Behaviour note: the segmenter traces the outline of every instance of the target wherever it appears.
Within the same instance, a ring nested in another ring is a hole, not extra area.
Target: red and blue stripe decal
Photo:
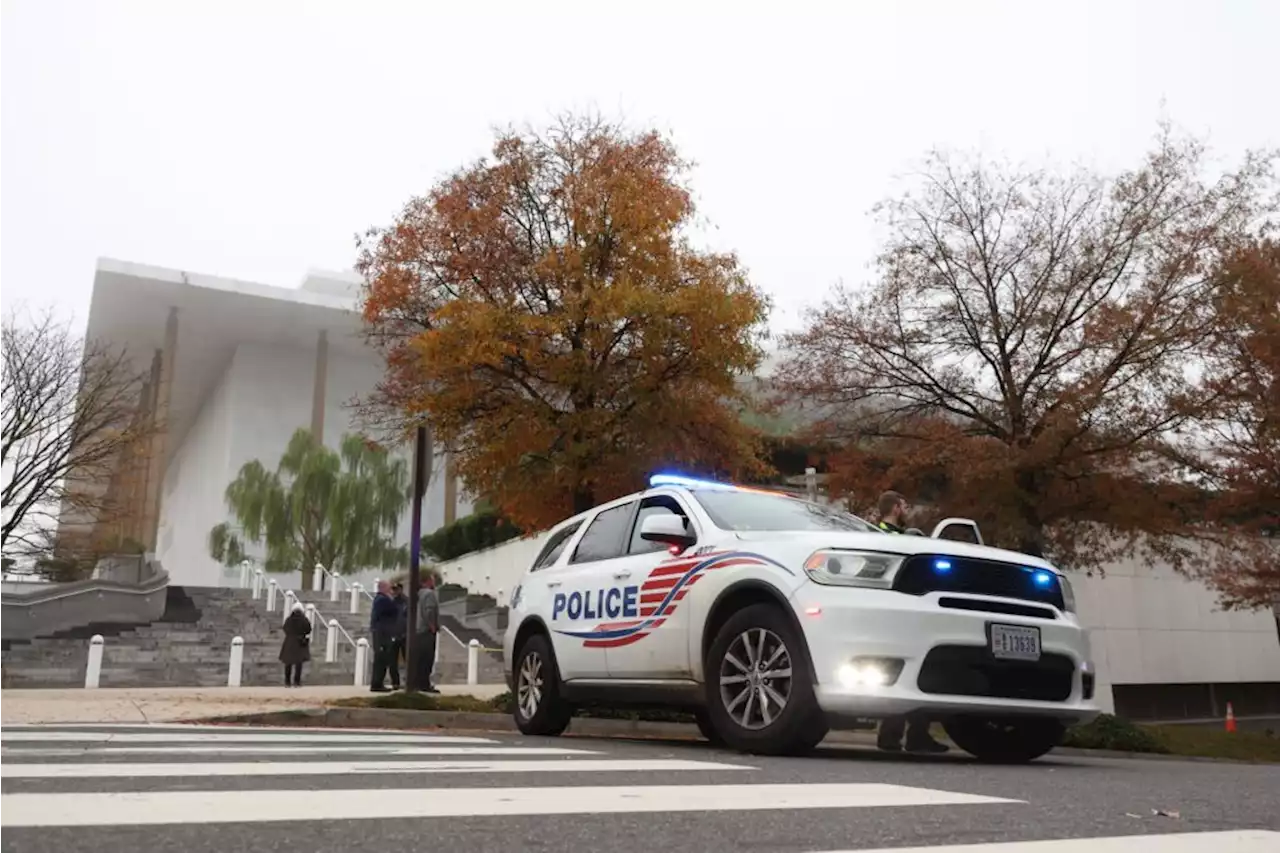
[[[581,639],[586,648],[605,648],[626,646],[639,641],[664,623],[693,585],[709,571],[737,566],[772,566],[790,574],[795,574],[781,563],[759,554],[739,551],[726,551],[700,555],[662,563],[651,571],[640,588],[639,609],[640,620],[624,622],[603,623],[587,631],[555,630],[560,634]]]

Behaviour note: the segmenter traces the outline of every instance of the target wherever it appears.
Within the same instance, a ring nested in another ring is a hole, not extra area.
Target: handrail
[[[357,646],[356,642],[337,619],[333,620],[333,622],[342,636],[347,640],[350,645],[354,648]],[[326,631],[330,630],[328,621],[326,624]]]
[[[462,642],[454,633],[441,623],[438,630],[445,634],[461,647],[466,648],[467,644]]]

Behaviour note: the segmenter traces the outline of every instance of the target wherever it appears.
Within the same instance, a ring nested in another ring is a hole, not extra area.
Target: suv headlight
[[[810,579],[819,584],[877,588],[886,589],[891,587],[894,576],[906,557],[902,555],[832,549],[823,549],[814,553],[805,561],[804,568]]]
[[[1076,602],[1072,586],[1065,573],[1059,575],[1059,581],[1065,610],[1072,613],[1076,612]]]

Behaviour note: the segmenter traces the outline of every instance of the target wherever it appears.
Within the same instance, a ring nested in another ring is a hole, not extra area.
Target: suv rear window
[[[554,564],[559,558],[567,544],[581,525],[580,521],[571,524],[552,534],[533,564],[531,571],[535,571]]]

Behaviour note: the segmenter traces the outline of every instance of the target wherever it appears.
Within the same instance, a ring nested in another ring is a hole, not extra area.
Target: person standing
[[[306,616],[302,604],[295,602],[282,627],[284,634],[279,657],[285,668],[285,687],[301,687],[302,664],[310,660],[309,639],[312,629],[310,621]]]
[[[435,589],[435,576],[429,572],[424,576],[419,594],[416,621],[415,653],[414,657],[417,688],[425,692],[434,693],[440,692],[432,684],[431,679],[434,667],[439,627],[439,604],[438,595]]]
[[[392,689],[399,689],[401,681],[400,676],[400,671],[406,652],[406,645],[408,621],[408,600],[404,592],[403,583],[398,581],[392,584],[391,591],[392,597],[397,607],[397,616],[392,643],[392,662],[390,670]]]
[[[393,650],[396,622],[398,618],[398,608],[390,593],[388,581],[380,580],[377,585],[377,592],[373,600],[370,617],[370,631],[374,652],[370,691],[375,692],[389,692],[389,688],[384,683],[389,668],[392,672],[393,685],[399,686],[399,673],[394,661]]]
[[[877,739],[877,747],[884,751],[896,752],[902,750],[904,731],[906,751],[937,754],[948,752],[949,748],[933,739],[929,733],[929,719],[919,713],[885,718],[880,724]],[[906,497],[895,491],[886,491],[880,496],[877,508],[880,519],[878,526],[880,530],[892,534],[905,534],[909,507]]]

